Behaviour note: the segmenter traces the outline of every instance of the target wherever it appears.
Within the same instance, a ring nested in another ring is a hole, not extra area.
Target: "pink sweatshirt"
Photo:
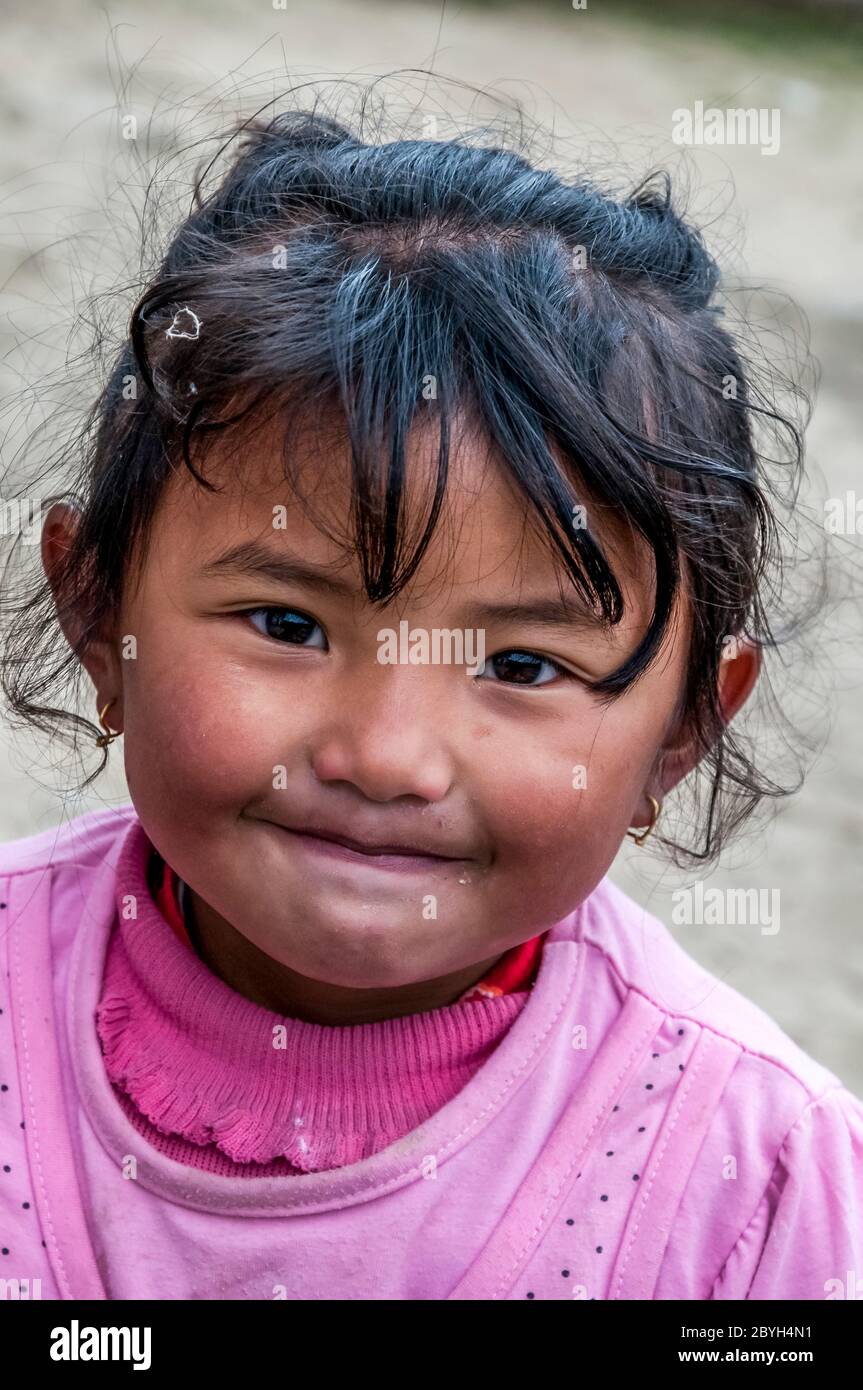
[[[0,847],[0,1272],[7,1297],[126,1299],[827,1299],[863,1295],[863,1105],[828,1070],[802,1052],[761,1010],[696,965],[661,925],[606,880],[547,935],[536,983],[506,1030],[459,1090],[401,1138],[342,1167],[256,1178],[197,1169],[157,1149],[133,1126],[108,1076],[96,1026],[108,948],[117,935],[118,865],[141,829],[132,805],[80,817],[62,827]]]

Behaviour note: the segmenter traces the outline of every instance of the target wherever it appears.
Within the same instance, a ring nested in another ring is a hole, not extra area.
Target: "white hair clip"
[[[200,337],[201,322],[197,315],[189,307],[185,306],[175,313],[171,324],[164,335],[169,338],[195,340]],[[193,331],[187,331],[190,327]]]

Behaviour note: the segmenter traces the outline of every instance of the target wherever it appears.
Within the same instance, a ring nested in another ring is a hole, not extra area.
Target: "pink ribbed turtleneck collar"
[[[306,1173],[348,1165],[380,1150],[419,1126],[464,1087],[502,1039],[527,1000],[528,992],[518,992],[378,1022],[351,1026],[318,1025],[273,1013],[233,991],[178,939],[152,898],[146,875],[152,845],[141,826],[131,835],[118,863],[116,894],[119,919],[108,948],[97,1022],[108,1077],[162,1135],[178,1135],[196,1145],[213,1145],[235,1163],[268,1163],[282,1157]]]

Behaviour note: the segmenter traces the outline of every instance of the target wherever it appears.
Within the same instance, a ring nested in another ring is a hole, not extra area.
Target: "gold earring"
[[[649,824],[642,832],[637,832],[631,829],[627,830],[626,834],[633,839],[637,845],[641,846],[646,840],[655,827],[660,811],[660,803],[653,797],[648,794],[648,799],[651,803],[652,809],[651,819]]]
[[[112,731],[109,726],[105,723],[105,716],[108,709],[115,703],[115,698],[106,703],[99,715],[99,722],[106,732],[96,737],[95,742],[98,747],[104,748],[120,735],[120,731]]]

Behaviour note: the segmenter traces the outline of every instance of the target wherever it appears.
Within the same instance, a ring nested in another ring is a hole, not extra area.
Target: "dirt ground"
[[[406,129],[446,136],[453,122],[487,119],[497,98],[520,100],[528,118],[553,125],[560,161],[632,177],[661,162],[690,188],[689,208],[738,280],[791,295],[804,313],[822,376],[809,436],[810,478],[801,503],[820,518],[826,497],[863,496],[861,425],[863,282],[857,262],[861,208],[859,143],[863,90],[852,64],[788,53],[780,43],[752,47],[620,19],[612,4],[447,8],[426,4],[229,0],[95,4],[72,0],[49,10],[6,1],[0,42],[0,277],[4,286],[0,340],[0,384],[4,393],[3,482],[27,469],[41,446],[24,442],[46,408],[34,390],[58,373],[62,397],[65,316],[88,277],[135,261],[134,230],[123,210],[135,197],[136,177],[119,133],[123,116],[136,115],[138,148],[163,149],[175,119],[201,112],[194,129],[205,130],[207,104],[226,99],[245,111],[292,82],[349,74],[359,86],[394,70],[427,68],[455,81],[441,89],[414,76],[403,101]],[[863,1095],[861,902],[863,898],[863,760],[861,626],[853,601],[829,608],[816,654],[785,676],[787,694],[824,743],[804,787],[760,835],[747,835],[705,882],[708,887],[780,890],[781,930],[771,933],[752,925],[673,926],[678,938],[705,966],[760,1004],[804,1047]],[[127,799],[115,744],[112,773],[84,797],[69,789],[59,752],[7,731],[0,738],[0,837],[10,840],[93,806]],[[781,147],[774,156],[750,145],[677,147],[671,140],[673,113],[699,101],[706,107],[746,106],[781,111]],[[648,908],[671,923],[674,891],[700,875],[682,875],[627,840],[611,874]],[[766,329],[779,353],[797,319],[784,308]],[[829,555],[860,564],[860,535],[830,540]],[[473,83],[491,94],[472,103],[456,82]],[[105,178],[119,169],[121,185],[105,203]],[[539,141],[547,162],[556,163],[553,149]]]

